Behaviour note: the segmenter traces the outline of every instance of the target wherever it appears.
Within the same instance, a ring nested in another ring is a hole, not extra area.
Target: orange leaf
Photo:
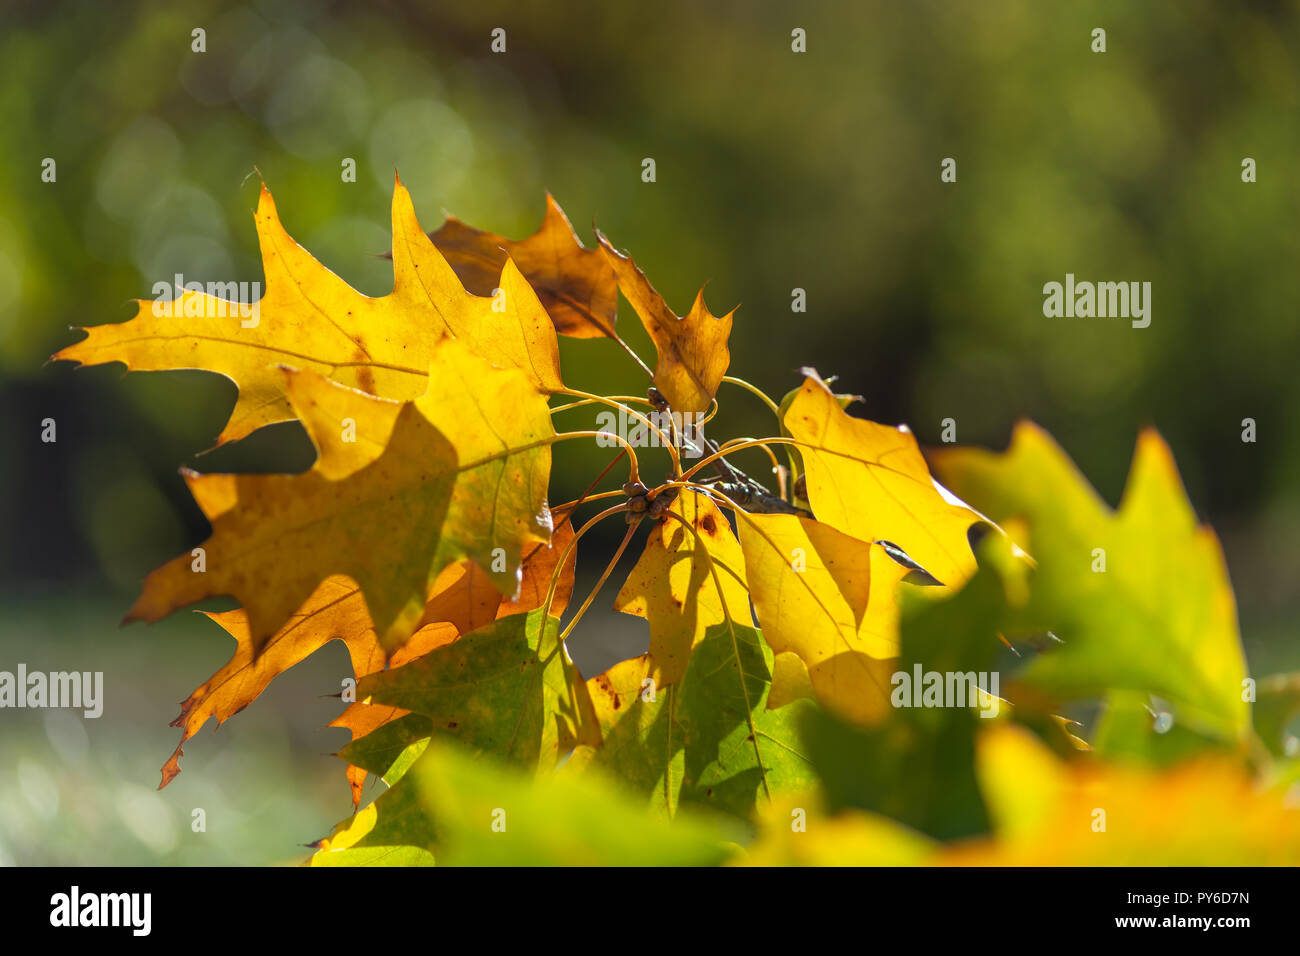
[[[492,296],[506,261],[513,260],[538,295],[558,333],[578,338],[614,337],[618,291],[613,273],[599,250],[584,248],[571,224],[552,196],[548,194],[545,218],[537,232],[522,241],[513,241],[494,233],[479,230],[452,216],[430,237],[469,291],[480,296]]]
[[[699,292],[689,314],[679,318],[669,307],[631,258],[618,253],[604,236],[597,232],[601,247],[618,280],[618,287],[633,307],[657,349],[658,361],[654,378],[655,386],[667,399],[673,411],[683,413],[703,412],[707,410],[728,368],[730,359],[728,341],[735,309],[720,317],[713,315],[704,303],[703,290]]]

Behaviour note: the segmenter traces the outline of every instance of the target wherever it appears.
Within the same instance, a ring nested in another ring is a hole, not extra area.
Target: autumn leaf
[[[801,392],[801,387],[788,391],[778,405],[777,416],[782,437],[793,438],[786,422],[786,417],[792,404]],[[805,474],[798,447],[787,445],[786,450],[791,469],[790,485],[793,490],[800,487],[799,479]],[[841,409],[847,410],[853,403],[866,401],[861,395],[845,393],[833,393]],[[797,493],[791,495],[792,504],[810,509],[810,503],[801,495]],[[805,368],[801,370],[810,375],[815,375],[815,370]]]
[[[649,676],[651,664],[647,655],[622,662],[587,682],[601,734],[600,747],[578,747],[566,770],[579,773],[594,765],[615,775],[626,787],[646,797],[651,811],[661,816],[674,815],[682,804],[698,804],[747,818],[780,794],[811,785],[814,776],[799,739],[799,720],[813,703],[805,699],[775,710],[768,707],[773,655],[754,628],[730,620],[708,626],[679,685],[660,689]]]
[[[811,685],[820,701],[854,723],[870,723],[880,720],[888,711],[889,679],[898,650],[896,588],[908,572],[880,547],[848,536],[824,523],[794,515],[743,515],[738,516],[740,540],[754,605],[766,642],[777,653],[793,652],[804,662]]]
[[[651,529],[643,552],[615,600],[614,609],[646,618],[650,626],[649,675],[661,688],[677,683],[684,675],[691,652],[709,627],[730,619],[747,626],[752,624],[743,556],[728,521],[716,505],[703,494],[679,494],[667,511],[677,518],[665,518]]]
[[[337,407],[339,386],[308,372],[284,371],[286,395],[320,395],[319,402],[294,401],[320,456],[314,469],[301,475],[186,476],[214,531],[204,546],[206,569],[198,572],[186,553],[151,574],[127,619],[154,621],[182,606],[213,595],[231,594],[246,608],[253,650],[258,653],[327,576],[345,573],[360,585],[383,648],[391,653],[406,641],[420,620],[431,588],[444,568],[468,557],[476,561],[502,593],[512,597],[519,588],[523,548],[533,541],[548,541],[552,525],[545,502],[553,432],[545,398],[518,369],[492,367],[458,339],[446,338],[433,350],[426,394],[391,414],[391,403],[353,391],[349,400],[357,411],[343,424],[393,420],[383,453],[368,464],[339,478],[328,477],[357,464],[346,453],[340,470],[340,421],[313,413]]]
[[[683,733],[676,714],[681,687],[672,684],[659,690],[650,676],[651,664],[647,654],[618,663],[588,681],[588,692],[600,732],[600,744],[577,747],[565,768],[565,773],[584,772],[590,765],[603,768],[626,789],[644,795],[647,807],[654,816],[667,817],[677,813],[684,771]]]
[[[263,186],[255,218],[265,273],[265,294],[245,317],[233,301],[190,290],[171,302],[138,301],[138,314],[127,322],[87,328],[87,337],[52,357],[91,365],[122,361],[131,370],[202,369],[223,374],[238,386],[238,401],[217,443],[240,439],[260,427],[295,417],[278,364],[310,370],[341,384],[392,400],[414,400],[425,392],[430,362],[437,340],[446,335],[460,337],[479,356],[498,366],[520,369],[535,389],[548,393],[562,387],[554,328],[537,296],[512,260],[505,261],[496,284],[503,292],[494,298],[467,294],[452,268],[418,225],[409,193],[398,180],[393,194],[394,290],[387,296],[372,298],[355,291],[297,244],[281,225],[271,193]]]
[[[774,655],[772,685],[768,700],[769,708],[775,708],[798,699],[815,697],[815,693],[805,664],[797,654],[788,651]]]
[[[1058,445],[1039,427],[1024,422],[1016,428],[1009,450],[1002,455],[976,449],[939,450],[933,456],[936,468],[953,489],[995,519],[1022,518],[1028,528],[1028,540],[1019,542],[1038,561],[1020,626],[1021,631],[1050,630],[1065,643],[1036,657],[1022,675],[1026,684],[1068,699],[1122,690],[1155,694],[1179,706],[1181,716],[1208,731],[1235,739],[1249,728],[1250,710],[1242,695],[1246,673],[1233,596],[1219,543],[1210,528],[1200,526],[1186,496],[1168,447],[1152,429],[1141,433],[1121,506],[1114,512],[1096,494]]]
[[[809,373],[782,421],[797,442],[806,471],[807,498],[817,519],[863,541],[887,541],[897,546],[942,584],[956,588],[972,574],[976,566],[967,535],[970,526],[982,520],[978,514],[944,496],[936,486],[913,435],[903,428],[893,428],[848,415],[838,398],[814,372]]]
[[[675,314],[630,257],[618,253],[604,236],[597,232],[601,249],[617,277],[619,289],[632,306],[656,346],[658,359],[654,375],[654,385],[665,397],[675,413],[702,413],[708,409],[730,362],[728,343],[735,309],[720,317],[713,315],[705,304],[701,289],[690,311],[684,318]]]
[[[399,708],[407,712],[345,748],[340,757],[382,776],[391,787],[360,818],[368,821],[364,845],[428,845],[430,824],[418,811],[418,792],[408,781],[409,769],[435,738],[451,737],[474,751],[539,772],[554,769],[560,758],[575,746],[599,742],[599,730],[585,684],[559,638],[558,620],[541,608],[504,617],[404,665],[368,675],[358,684],[358,696],[376,706]],[[357,819],[339,829],[356,833]]]
[[[914,830],[884,816],[852,810],[828,813],[815,792],[791,794],[764,813],[760,821],[758,839],[746,852],[730,861],[734,866],[799,866],[814,867],[871,866],[883,867],[914,866],[925,864],[940,845]],[[803,825],[796,830],[796,821]]]
[[[181,713],[171,725],[182,729],[182,738],[162,770],[161,790],[179,773],[183,745],[200,730],[209,718],[215,718],[218,726],[257,698],[275,677],[297,664],[333,639],[346,643],[354,675],[362,675],[384,667],[385,655],[376,638],[360,590],[343,575],[326,578],[309,599],[267,643],[261,654],[256,654],[249,630],[247,614],[241,609],[207,615],[238,642],[234,656],[212,677],[197,688],[181,705]],[[429,624],[417,631],[402,651],[423,652],[455,639],[459,632],[449,623]]]
[[[507,262],[512,260],[537,294],[559,333],[577,338],[614,337],[618,287],[613,273],[599,249],[585,249],[556,200],[548,193],[545,217],[538,231],[522,241],[513,241],[496,234],[477,229],[450,215],[430,237],[471,294],[491,297]]]
[[[403,709],[430,719],[437,732],[452,735],[467,745],[528,766],[553,769],[560,756],[577,743],[598,741],[588,690],[558,638],[558,620],[540,609],[504,617],[405,665],[368,675],[358,684],[358,698]]]
[[[1087,760],[1064,764],[1021,728],[1008,726],[986,730],[979,742],[979,779],[994,822],[995,838],[949,849],[935,861],[944,865],[1005,866],[1300,866],[1300,815],[1285,806],[1283,793],[1260,789],[1236,761],[1208,756],[1159,772],[1137,766],[1111,766]]]
[[[327,577],[302,607],[273,635],[260,655],[255,654],[244,609],[207,614],[238,642],[232,659],[182,703],[180,716],[171,724],[182,729],[182,739],[162,769],[162,787],[179,773],[183,745],[212,717],[219,726],[258,697],[275,677],[296,665],[332,639],[345,643],[356,679],[384,668],[386,660],[358,585],[343,575]],[[446,567],[436,580],[419,625],[409,642],[391,656],[390,666],[400,666],[495,619],[541,606],[560,553],[574,535],[570,523],[564,522],[557,526],[551,545],[535,543],[523,554],[521,596],[514,602],[505,602],[486,574],[470,560]],[[401,709],[353,703],[331,725],[350,729],[356,739],[407,713]],[[562,615],[572,592],[575,552],[571,552],[564,571],[559,575],[550,613]],[[357,804],[361,780],[349,773]]]
[[[575,536],[570,522],[564,521],[557,525],[550,546],[536,543],[523,557],[521,591],[514,601],[505,601],[472,561],[448,569],[442,576],[455,575],[448,587],[432,595],[423,620],[450,614],[459,636],[506,617],[540,608],[545,601],[558,560]],[[366,771],[384,777],[401,751],[413,742],[430,735],[432,723],[416,714],[406,720],[409,710],[364,699],[352,704],[329,725],[350,730],[353,742],[338,755],[349,761],[349,779],[354,785],[354,807]],[[557,618],[564,614],[573,590],[577,550],[570,550],[563,569],[556,577],[549,613]],[[409,644],[396,651],[388,663],[395,668],[422,656],[425,650],[412,651],[426,629],[422,627]],[[400,728],[387,726],[400,721]]]
[[[1244,772],[1239,761],[1211,755],[1157,770],[1130,763],[1116,767],[1088,756],[1063,762],[1022,726],[998,723],[983,729],[976,742],[978,782],[989,811],[991,834],[946,844],[928,841],[912,829],[882,815],[851,810],[831,814],[809,795],[793,796],[763,818],[758,844],[732,862],[741,865],[885,866],[906,865],[996,867],[1185,866],[1195,867],[1294,866],[1300,863],[1300,816],[1278,788],[1263,788]],[[791,833],[790,805],[808,810],[806,832]]]

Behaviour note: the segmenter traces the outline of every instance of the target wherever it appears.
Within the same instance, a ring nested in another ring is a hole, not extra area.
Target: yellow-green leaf
[[[1050,630],[1065,643],[1036,657],[1023,675],[1026,682],[1063,697],[1089,696],[1119,690],[1153,693],[1177,705],[1180,719],[1191,719],[1199,729],[1234,738],[1248,730],[1251,715],[1244,694],[1245,665],[1233,595],[1219,542],[1210,529],[1200,525],[1187,499],[1169,449],[1153,429],[1141,433],[1121,507],[1114,512],[1095,493],[1064,452],[1043,430],[1026,422],[1016,428],[1010,448],[1004,455],[976,449],[940,450],[934,456],[936,468],[956,492],[996,520],[1023,518],[1029,539],[1019,542],[1037,561],[1021,623],[1024,630]]]
[[[752,625],[743,555],[726,517],[707,496],[685,491],[670,505],[668,512],[683,519],[663,518],[650,532],[643,552],[616,599],[614,609],[646,618],[650,626],[649,674],[661,688],[679,682],[684,675],[691,653],[709,627],[729,618],[746,626]],[[693,532],[681,522],[688,522]]]

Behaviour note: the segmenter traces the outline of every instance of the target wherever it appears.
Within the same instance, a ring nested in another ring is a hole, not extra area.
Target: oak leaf
[[[864,541],[888,541],[902,549],[930,575],[948,587],[959,587],[975,570],[975,561],[966,536],[970,526],[983,520],[980,515],[944,496],[935,484],[912,432],[853,417],[845,411],[840,398],[811,369],[782,421],[798,444],[806,472],[807,497],[817,519]]]
[[[993,727],[979,739],[978,770],[981,787],[994,822],[996,838],[949,848],[934,861],[942,865],[1007,866],[1300,866],[1300,817],[1277,789],[1261,789],[1236,759],[1206,756],[1159,771],[1128,765],[1115,766],[1092,762],[1062,763],[1022,727]],[[1096,828],[1104,818],[1104,831]]]
[[[675,314],[631,258],[616,251],[605,236],[597,233],[601,248],[617,277],[619,289],[632,306],[656,346],[658,359],[654,375],[654,385],[665,397],[675,413],[702,413],[708,409],[730,362],[728,343],[735,309],[722,316],[714,316],[705,305],[702,289],[698,294],[690,311],[684,318]]]
[[[667,511],[678,518],[666,518],[651,529],[643,552],[615,600],[614,609],[647,618],[650,630],[650,677],[662,688],[678,682],[684,675],[692,649],[700,642],[709,627],[729,619],[750,627],[752,623],[742,550],[725,516],[712,501],[702,494],[687,493],[677,496]]]
[[[734,855],[735,841],[744,837],[739,827],[704,815],[682,815],[671,821],[649,819],[616,785],[595,776],[550,775],[538,777],[464,751],[448,741],[431,741],[395,786],[320,843],[310,862],[312,866],[420,864],[542,866],[715,865]]]
[[[549,541],[551,522],[546,502],[553,432],[545,398],[519,369],[492,367],[459,339],[445,338],[433,350],[426,394],[392,412],[392,404],[351,390],[354,422],[377,421],[390,429],[382,454],[353,472],[367,453],[342,451],[352,443],[338,441],[339,421],[320,411],[336,408],[343,388],[309,372],[282,370],[285,387],[321,456],[312,471],[297,475],[187,475],[188,484],[214,527],[206,544],[206,572],[195,572],[186,553],[151,574],[127,619],[157,620],[177,608],[209,596],[228,594],[247,610],[253,652],[258,653],[327,576],[344,573],[359,583],[383,649],[391,654],[414,632],[436,579],[447,566],[470,557],[486,571],[501,593],[512,597],[520,586],[522,549],[532,541]]]
[[[873,723],[883,718],[889,708],[890,680],[898,650],[898,611],[896,589],[908,572],[880,546],[857,540],[821,522],[799,516],[739,514],[740,541],[754,605],[766,641],[777,654],[792,652],[804,662],[811,685],[819,701],[855,723]]]
[[[413,400],[425,392],[430,359],[437,340],[448,335],[463,338],[473,351],[494,364],[522,370],[534,388],[548,393],[562,387],[554,328],[538,297],[513,262],[506,259],[498,279],[499,297],[472,296],[418,224],[409,193],[399,180],[393,194],[394,290],[376,299],[357,292],[298,245],[283,228],[269,190],[263,185],[255,218],[265,273],[265,294],[245,318],[234,301],[188,290],[171,302],[138,300],[138,315],[126,322],[86,328],[87,337],[52,356],[89,365],[123,361],[130,370],[203,369],[223,374],[238,386],[238,400],[217,444],[242,438],[258,428],[295,417],[277,364],[312,370],[339,383],[391,400]]]
[[[1183,716],[1215,734],[1235,738],[1250,728],[1250,710],[1242,695],[1246,669],[1233,596],[1222,551],[1212,530],[1198,524],[1167,445],[1153,429],[1141,432],[1121,505],[1115,512],[1094,491],[1061,448],[1038,426],[1020,423],[1005,454],[975,449],[944,449],[932,454],[936,468],[952,487],[995,520],[1022,518],[1029,536],[1018,543],[1037,561],[1019,627],[1025,631],[1049,630],[1065,643],[1035,657],[1022,676],[1026,684],[1066,698],[1126,690],[1156,694],[1178,705]]]
[[[179,773],[183,746],[212,717],[219,726],[258,697],[274,678],[302,661],[331,640],[341,640],[347,648],[354,676],[358,679],[385,667],[385,655],[373,627],[360,588],[346,576],[335,575],[325,579],[308,600],[268,642],[260,655],[255,654],[244,609],[206,615],[235,639],[238,645],[230,660],[181,704],[181,713],[171,725],[182,728],[182,738],[162,770],[162,787]],[[574,534],[569,522],[557,526],[551,545],[535,543],[523,555],[521,597],[508,603],[479,566],[468,560],[445,568],[436,581],[414,636],[387,661],[391,667],[402,665],[493,620],[541,605],[560,554]],[[329,725],[348,728],[356,739],[407,713],[399,709],[354,702]],[[551,614],[562,615],[573,589],[575,551],[557,580]],[[365,772],[359,775],[349,771],[356,806]]]
[[[814,778],[798,734],[798,722],[814,704],[806,699],[776,709],[767,706],[772,680],[773,655],[755,628],[729,620],[709,626],[693,654],[680,684],[660,689],[649,676],[651,664],[647,655],[620,663],[587,682],[601,736],[600,747],[579,746],[565,770],[581,773],[594,766],[614,774],[625,787],[644,796],[653,815],[675,815],[683,804],[706,806],[747,818],[781,794],[810,786]]]
[[[367,675],[358,685],[358,696],[375,704],[398,707],[428,719],[438,734],[452,736],[479,751],[538,770],[553,769],[561,756],[578,743],[593,743],[599,739],[587,687],[559,639],[558,620],[540,609],[506,616],[402,666]]]
[[[512,241],[494,233],[476,229],[451,215],[430,237],[471,294],[492,296],[507,261],[513,261],[536,292],[558,332],[576,338],[614,337],[618,290],[613,272],[598,249],[585,249],[556,200],[548,193],[545,217],[537,232],[522,241]]]

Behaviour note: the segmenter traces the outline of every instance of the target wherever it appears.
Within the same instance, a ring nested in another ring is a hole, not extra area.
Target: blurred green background
[[[261,280],[252,215],[260,169],[293,236],[352,285],[373,296],[390,290],[388,209],[396,166],[428,230],[447,212],[515,239],[534,231],[551,190],[590,246],[592,221],[637,260],[678,312],[704,283],[715,313],[738,304],[731,371],[780,396],[809,364],[867,398],[857,414],[910,425],[924,443],[938,442],[943,418],[956,419],[958,441],[1003,447],[1017,417],[1045,424],[1109,501],[1118,502],[1138,428],[1154,423],[1172,444],[1193,503],[1223,538],[1253,672],[1300,667],[1294,632],[1300,606],[1300,202],[1300,5],[1295,2],[929,2],[652,4],[264,3],[9,3],[0,18],[0,450],[0,668],[105,670],[106,715],[90,722],[65,712],[0,712],[0,863],[292,862],[349,809],[331,720],[347,656],[336,644],[285,676],[228,726],[190,742],[179,779],[156,794],[157,769],[175,744],[175,704],[226,660],[233,644],[214,624],[187,612],[152,627],[115,628],[146,571],[201,540],[207,529],[175,470],[303,470],[313,455],[298,426],[284,424],[206,456],[235,398],[231,383],[197,371],[123,376],[119,365],[77,371],[45,358],[77,337],[67,327],[125,320],[159,280]],[[1042,283],[1078,279],[1152,281],[1152,324],[1043,318]],[[608,611],[618,576],[571,646],[585,674],[642,649],[639,623]],[[575,387],[638,392],[646,382],[607,342],[564,342],[565,376]],[[573,497],[609,453],[568,443],[557,460],[555,500]],[[726,391],[717,436],[771,429],[762,406],[740,391]],[[582,580],[592,581],[623,527],[590,538]],[[654,351],[625,304],[620,329],[648,360]],[[958,182],[940,182],[942,158],[957,159]],[[1257,160],[1258,183],[1241,182],[1242,158]],[[1258,421],[1258,442],[1240,441],[1244,417]],[[191,832],[192,808],[207,810],[207,833]],[[1107,29],[1107,53],[1091,52],[1093,28]],[[807,313],[790,312],[793,288],[806,289]],[[494,27],[506,29],[506,53],[489,52]],[[45,417],[57,420],[58,442],[40,442]],[[642,158],[656,159],[657,182],[641,182]],[[793,28],[807,31],[807,53],[791,52]],[[206,53],[191,52],[191,30],[206,30]],[[341,162],[356,159],[357,182],[341,182]],[[41,181],[44,158],[56,159],[57,182]]]

